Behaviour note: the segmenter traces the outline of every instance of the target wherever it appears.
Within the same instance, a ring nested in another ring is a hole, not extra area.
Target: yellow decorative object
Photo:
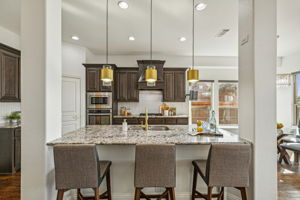
[[[197,132],[200,132],[198,133],[203,132],[203,128],[202,127],[198,127],[197,130]]]
[[[113,70],[110,65],[104,65],[102,69],[101,70],[101,80],[105,82],[112,82],[113,80]]]
[[[195,69],[189,69],[187,73],[188,79],[189,82],[194,83],[199,81],[199,70]]]
[[[197,120],[197,125],[199,128],[202,124],[203,123],[199,120]]]
[[[157,71],[155,67],[156,66],[147,66],[145,80],[148,82],[152,83],[157,81]]]

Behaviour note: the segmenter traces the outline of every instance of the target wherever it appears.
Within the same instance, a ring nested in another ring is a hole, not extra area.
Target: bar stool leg
[[[174,188],[170,188],[170,200],[175,200],[175,192]]]
[[[212,190],[213,188],[212,187],[208,187],[207,200],[212,200]]]
[[[99,196],[100,194],[100,189],[98,188],[94,188],[95,196],[95,200],[100,200]]]
[[[135,200],[140,200],[141,188],[136,188],[135,191]]]
[[[106,177],[107,192],[108,196],[108,200],[111,200],[111,190],[110,175],[110,170],[108,170]]]
[[[242,199],[243,200],[247,200],[246,189],[247,188],[242,187],[244,188],[240,188]]]
[[[64,190],[59,189],[57,195],[57,200],[63,200],[64,192]]]
[[[198,176],[196,168],[194,167],[193,181],[192,192],[192,200],[195,200],[196,191],[197,183],[197,174]]]

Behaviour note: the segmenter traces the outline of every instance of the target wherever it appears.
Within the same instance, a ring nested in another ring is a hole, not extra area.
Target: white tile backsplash
[[[130,109],[130,111],[133,115],[137,115],[145,112],[145,108],[148,108],[148,112],[153,113],[160,113],[159,109],[163,102],[163,95],[162,91],[146,90],[140,90],[139,95],[139,102],[119,102],[118,105],[118,112],[122,106]],[[167,102],[165,103],[171,107],[176,107],[176,108],[177,115],[188,115],[189,113],[189,104],[187,99],[186,102]]]
[[[20,111],[21,109],[21,104],[19,103],[0,103],[0,123],[2,123],[6,122],[6,121],[5,117],[9,114],[15,111]]]

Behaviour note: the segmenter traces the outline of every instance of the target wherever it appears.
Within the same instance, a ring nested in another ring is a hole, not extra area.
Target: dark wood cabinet
[[[164,70],[164,80],[165,84],[163,94],[163,100],[166,102],[185,102],[186,98],[185,99],[186,82],[186,78],[185,73],[186,69],[184,68],[167,68],[165,69]]]
[[[115,81],[112,82],[111,86],[107,86],[100,80],[101,78],[101,69],[103,65],[104,64],[83,64],[86,68],[86,92],[111,92],[113,91],[113,87]],[[115,73],[116,65],[109,64],[113,67],[114,71],[114,75]],[[115,77],[114,78],[115,80]]]
[[[179,118],[165,117],[151,118],[151,116],[148,120],[148,124],[153,125],[188,125],[188,118],[186,117]],[[119,117],[117,118],[113,118],[113,124],[117,125],[121,125],[124,120],[125,119],[126,119],[128,124],[131,125],[138,125],[142,123],[145,124],[145,118],[143,117]]]
[[[14,49],[2,44],[0,44],[0,102],[21,102],[20,81],[20,51]]]
[[[96,92],[100,91],[100,72],[99,68],[86,68],[86,91],[89,92]]]
[[[20,170],[21,168],[21,128],[19,127],[16,127],[12,128],[0,128],[0,174],[12,174]]]
[[[130,69],[120,69],[117,71],[116,80],[116,91],[117,93],[116,98],[117,96],[117,101],[122,102],[138,102],[139,100],[138,80],[138,73],[137,69],[132,69],[128,68]]]

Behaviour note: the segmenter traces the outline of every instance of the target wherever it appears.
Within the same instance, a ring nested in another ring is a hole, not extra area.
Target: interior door
[[[80,79],[78,78],[64,77],[62,79],[62,134],[63,134],[76,130],[80,128],[81,115],[80,114],[80,92],[81,94],[80,87]]]

